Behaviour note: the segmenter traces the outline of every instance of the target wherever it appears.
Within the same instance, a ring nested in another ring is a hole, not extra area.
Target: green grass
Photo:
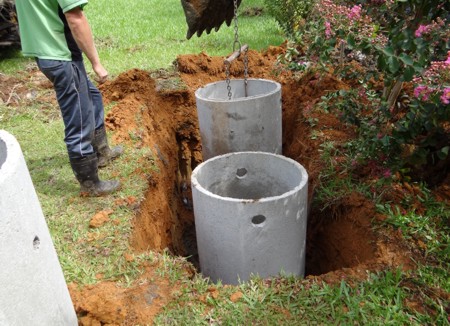
[[[195,35],[189,40],[186,39],[187,26],[180,0],[141,0],[137,1],[115,0],[113,6],[109,0],[92,0],[85,8],[85,13],[89,20],[102,63],[113,77],[124,71],[134,68],[149,70],[170,67],[178,54],[197,54],[203,51],[214,56],[221,55],[225,56],[232,52],[234,39],[234,24],[229,27],[224,24],[218,32],[204,33],[200,38]],[[259,16],[239,15],[239,37],[242,44],[248,44],[250,49],[261,50],[271,45],[280,45],[284,40],[282,33],[276,22],[265,11]],[[18,51],[9,50],[0,52],[0,72],[9,73],[22,69],[31,60],[22,57]],[[246,8],[263,7],[263,0],[249,0],[243,2],[239,9],[239,13],[245,12]],[[87,68],[91,71],[88,63]]]
[[[24,58],[21,53],[20,50],[7,48],[8,49],[0,49],[0,73],[7,74],[12,74],[18,71],[23,70],[26,64],[33,61],[29,58]]]
[[[349,166],[346,166],[346,161],[337,161],[336,158],[344,156],[345,152],[341,144],[337,144],[333,141],[325,140],[320,147],[321,159],[323,164],[319,177],[318,187],[315,191],[315,194],[312,205],[319,207],[322,211],[339,202],[353,192],[358,192],[369,198],[373,195],[370,191],[370,186],[360,182],[351,177]],[[310,137],[314,139],[321,137],[320,132],[313,131]]]
[[[196,54],[204,51],[210,55],[226,55],[232,52],[234,37],[234,31],[233,24],[229,27],[224,24],[218,32],[204,33],[199,39],[195,34],[190,40],[186,39],[187,26],[180,0],[114,1],[114,6],[110,6],[110,1],[104,0],[91,1],[85,10],[93,29],[100,56],[110,73],[115,75],[131,68],[138,68],[148,70],[169,67],[179,54]],[[242,44],[248,43],[251,49],[261,50],[271,45],[280,45],[283,41],[283,37],[275,21],[265,14],[252,17],[245,16],[239,17],[239,35]],[[251,6],[262,6],[263,1],[252,0],[244,2],[240,8],[240,12]]]
[[[157,319],[155,325],[317,325],[444,325],[448,323],[447,315],[442,304],[421,293],[419,289],[426,290],[426,285],[412,286],[410,277],[399,270],[395,270],[374,274],[369,274],[366,281],[351,285],[344,280],[336,286],[305,281],[290,277],[274,279],[267,281],[255,278],[248,282],[235,287],[208,284],[203,278],[196,278],[185,287],[179,295],[177,300],[171,303]],[[433,316],[421,314],[408,307],[406,299],[413,293],[421,295],[424,302],[439,312]],[[237,292],[241,293],[240,299],[231,300]]]

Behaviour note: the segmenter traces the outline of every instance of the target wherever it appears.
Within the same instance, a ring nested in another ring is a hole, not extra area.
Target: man
[[[100,83],[106,81],[108,73],[101,63],[94,43],[92,33],[86,17],[83,12],[83,8],[89,0],[16,0],[23,55],[34,57],[40,70],[52,82],[61,111],[65,127],[65,141],[72,169],[81,186],[81,192],[89,196],[99,196],[111,193],[120,188],[120,184],[117,180],[101,181],[98,176],[98,168],[106,165],[113,159],[122,154],[123,150],[119,145],[112,149],[108,146],[104,122],[104,109],[101,95],[99,91],[88,78],[83,61],[82,52],[86,55]]]

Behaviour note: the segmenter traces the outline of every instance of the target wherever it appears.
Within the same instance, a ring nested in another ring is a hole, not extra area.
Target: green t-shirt
[[[64,13],[76,7],[82,7],[87,4],[88,0],[16,0],[16,7],[18,15],[20,34],[23,55],[45,59],[61,60],[65,61],[76,60],[82,60],[81,52],[75,42],[69,29],[65,18]]]

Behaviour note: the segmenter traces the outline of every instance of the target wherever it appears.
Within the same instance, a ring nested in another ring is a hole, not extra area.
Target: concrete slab
[[[44,326],[61,325],[78,325],[77,319],[60,264],[33,184],[19,144],[13,136],[4,130],[0,130],[0,264],[1,268],[0,279],[0,325],[40,325]]]

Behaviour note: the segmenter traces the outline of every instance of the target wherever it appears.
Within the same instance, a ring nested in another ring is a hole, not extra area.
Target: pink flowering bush
[[[450,104],[450,87],[445,87],[443,90],[442,94],[440,98],[441,102],[446,105]]]
[[[427,25],[424,25],[420,24],[418,28],[416,30],[414,34],[415,37],[418,38],[422,37],[426,37],[434,32],[438,32],[442,29],[445,28],[445,22],[442,18],[438,17],[436,20]]]
[[[392,20],[385,23],[387,31],[388,43],[380,51],[377,67],[384,79],[387,98],[383,111],[392,127],[388,135],[391,143],[396,143],[400,147],[407,147],[410,151],[406,164],[413,169],[424,169],[430,171],[438,179],[441,172],[445,174],[448,168],[450,143],[450,132],[448,125],[450,118],[450,107],[447,98],[447,90],[450,86],[450,68],[448,56],[450,36],[449,24],[443,19],[448,16],[448,5],[445,7],[445,1],[429,1],[409,0],[404,2],[395,2],[389,7],[395,15]],[[390,99],[394,99],[399,95],[393,93],[394,85],[406,85],[411,83],[414,88],[407,108],[400,114]]]
[[[348,18],[352,21],[354,21],[358,20],[361,16],[361,5],[356,5],[351,8],[349,13],[347,14]]]
[[[449,22],[445,20],[449,16],[450,6],[445,0],[369,0],[353,2],[326,0],[318,0],[309,16],[298,24],[301,28],[294,34],[294,40],[302,50],[304,57],[296,57],[295,60],[316,62],[323,67],[331,64],[335,67],[334,71],[339,71],[348,56],[365,58],[366,74],[355,77],[364,81],[372,78],[384,81],[384,90],[377,93],[379,98],[371,103],[375,119],[364,119],[351,101],[360,101],[362,97],[345,95],[347,104],[341,106],[342,116],[350,123],[357,123],[363,143],[362,150],[369,148],[373,149],[372,155],[376,156],[383,152],[391,151],[393,159],[405,159],[399,164],[407,164],[417,167],[436,164],[439,160],[449,160],[449,126],[450,109],[449,105],[450,71],[450,33]],[[402,103],[407,107],[398,107],[396,102],[406,85],[413,85],[408,101]],[[408,157],[399,157],[398,152],[408,147]],[[373,130],[383,133],[383,137],[377,137]]]
[[[441,104],[445,105],[449,104],[447,98],[448,90],[450,86],[450,61],[447,57],[447,61],[433,61],[427,69],[425,69],[421,75],[413,78],[413,82],[415,86],[414,93],[414,97],[417,99],[425,102],[430,101],[431,95],[439,96]]]

